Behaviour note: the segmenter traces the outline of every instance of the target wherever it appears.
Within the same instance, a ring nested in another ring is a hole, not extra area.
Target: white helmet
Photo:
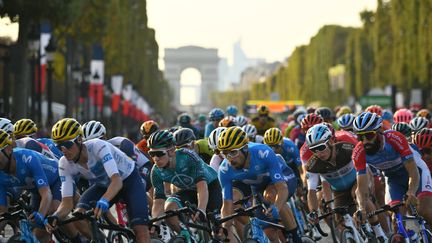
[[[427,127],[429,123],[428,119],[424,117],[416,117],[412,119],[409,124],[413,132],[416,132],[422,129],[423,128]]]
[[[332,132],[331,131],[326,125],[322,124],[317,124],[308,129],[308,130],[306,134],[306,141],[308,146],[310,147],[317,144],[328,141],[332,136]]]
[[[0,129],[1,129],[8,133],[9,134],[13,133],[14,127],[13,128],[13,124],[10,119],[4,118],[0,118]]]
[[[217,147],[218,139],[220,135],[223,131],[227,130],[227,128],[225,127],[219,127],[215,129],[210,133],[210,135],[208,139],[208,143],[209,147],[213,150],[217,149]]]
[[[248,121],[247,121],[246,117],[239,115],[241,116],[237,116],[235,119],[235,122],[237,126],[242,127],[247,124]]]
[[[104,136],[106,134],[106,130],[103,124],[98,121],[92,120],[91,120],[82,125],[83,135],[84,136],[83,140],[85,141],[96,138],[100,138]]]
[[[255,126],[250,124],[246,124],[248,125],[245,125],[241,128],[247,133],[248,137],[250,137],[255,138],[257,134],[257,130]]]

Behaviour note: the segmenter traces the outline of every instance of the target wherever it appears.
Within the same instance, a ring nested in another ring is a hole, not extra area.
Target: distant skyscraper
[[[240,40],[233,44],[233,64],[230,72],[229,79],[232,84],[236,84],[240,83],[241,78],[241,74],[246,68],[258,65],[264,63],[265,63],[265,59],[261,58],[250,58],[246,55],[241,46],[241,40]]]

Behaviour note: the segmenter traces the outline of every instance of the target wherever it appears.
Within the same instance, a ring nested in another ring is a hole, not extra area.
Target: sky
[[[147,0],[148,25],[156,30],[156,38],[160,48],[160,57],[162,61],[164,48],[175,48],[186,45],[196,45],[209,48],[217,48],[220,56],[232,61],[232,47],[236,41],[241,40],[242,47],[248,57],[257,58],[265,58],[267,62],[282,61],[289,56],[296,46],[309,43],[310,38],[315,35],[322,26],[329,24],[360,27],[361,23],[359,13],[365,9],[376,10],[377,0],[216,0]],[[160,62],[162,69],[164,63]]]

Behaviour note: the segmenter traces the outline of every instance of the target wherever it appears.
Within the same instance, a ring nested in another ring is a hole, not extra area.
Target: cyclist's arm
[[[106,191],[102,197],[103,198],[108,199],[106,200],[111,201],[119,192],[122,188],[123,184],[123,182],[119,174],[115,173],[117,174],[114,174],[110,177],[111,181]]]
[[[230,215],[233,214],[233,201],[231,200],[223,200],[222,211],[221,209],[222,215],[222,217],[225,217]],[[228,231],[228,236],[229,242],[236,242],[236,240],[234,236],[231,228],[232,226],[232,220],[226,221],[228,222],[223,223],[223,227]]]
[[[41,198],[40,200],[40,204],[38,212],[45,216],[49,209],[51,205],[52,198],[52,194],[50,188],[48,187],[49,186],[39,187],[38,191]]]
[[[209,192],[208,191],[207,183],[205,180],[201,180],[196,184],[197,188],[198,206],[199,209],[203,210],[203,212],[206,212],[206,208],[207,208]]]
[[[159,216],[160,215],[164,212],[164,207],[165,201],[164,199],[160,199],[154,198],[153,203],[152,212],[152,216],[155,217]]]
[[[359,206],[359,210],[366,210],[366,206],[368,201],[369,201],[369,190],[368,186],[369,182],[368,183],[368,178],[367,174],[358,174],[357,176],[357,180],[358,194],[357,192],[358,199],[357,199]]]
[[[59,206],[54,214],[55,215],[60,219],[62,219],[66,218],[69,213],[71,212],[74,207],[74,203],[73,198],[72,196],[68,197],[63,197],[61,202]]]
[[[308,183],[308,193],[307,198],[309,210],[312,212],[313,211],[317,211],[318,209],[318,199],[316,193],[316,189],[318,185],[319,181],[319,175],[316,173],[307,172],[308,176],[307,185]]]
[[[281,181],[274,184],[277,194],[275,202],[275,205],[279,211],[280,212],[285,204],[286,204],[288,197],[288,189],[287,185],[285,181]]]
[[[38,190],[39,194],[41,198],[40,200],[39,213],[40,213],[45,216],[47,212],[49,209],[52,199],[52,194],[49,185],[47,177],[42,167],[41,161],[38,157],[32,156],[32,160],[27,163],[26,164],[31,172],[34,181]]]
[[[413,158],[411,158],[406,161],[405,161],[404,165],[409,175],[409,178],[408,189],[407,193],[411,193],[411,195],[416,195],[417,190],[419,186],[419,182],[420,178],[419,174],[418,169],[415,162]]]

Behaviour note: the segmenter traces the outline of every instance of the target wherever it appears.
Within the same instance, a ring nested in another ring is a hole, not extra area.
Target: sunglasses
[[[78,138],[77,136],[75,139],[70,140],[57,143],[56,146],[61,152],[62,148],[63,147],[67,149],[70,149],[76,142]]]
[[[358,133],[357,132],[358,140],[361,141],[365,140],[365,139],[370,141],[374,139],[376,137],[376,133],[378,132],[375,131],[368,131],[370,132]]]
[[[228,151],[221,151],[221,156],[225,159],[231,159],[236,157],[240,154],[240,150],[244,147],[240,147],[242,148],[235,149]]]
[[[166,155],[167,153],[167,151],[165,150],[155,150],[151,151],[148,151],[148,152],[151,158],[152,157],[162,157]]]
[[[309,148],[313,153],[321,152],[328,148],[327,142],[329,141],[326,141],[326,142],[313,146]]]

